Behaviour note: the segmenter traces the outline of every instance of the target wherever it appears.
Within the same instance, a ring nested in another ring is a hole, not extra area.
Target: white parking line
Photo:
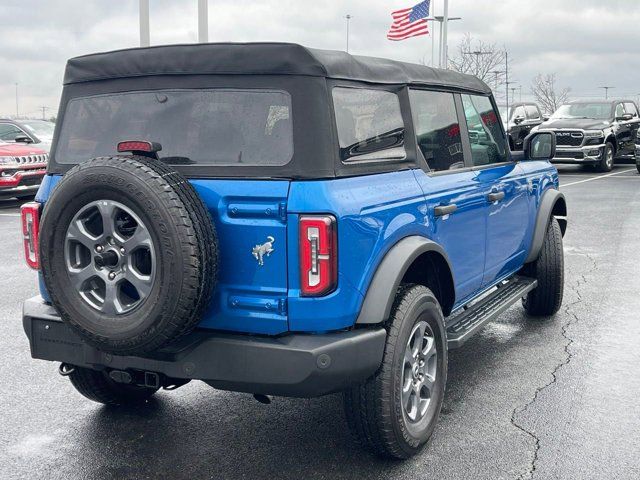
[[[566,187],[578,184],[580,184],[613,176],[618,175],[624,173],[630,172],[635,170],[635,167],[634,169],[630,169],[622,170],[617,172],[599,176],[579,181],[566,184],[562,185],[561,183],[560,187]]]
[[[0,216],[14,217],[18,217],[21,215],[18,213],[0,213]]]

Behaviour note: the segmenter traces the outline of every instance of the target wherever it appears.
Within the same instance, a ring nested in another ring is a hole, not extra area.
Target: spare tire
[[[197,324],[210,301],[217,274],[217,241],[213,224],[208,211],[191,184],[181,175],[161,162],[137,156],[97,157],[73,167],[59,182],[45,205],[40,227],[40,248],[42,273],[47,290],[62,319],[87,342],[103,351],[118,354],[146,354],[162,347],[192,330]]]

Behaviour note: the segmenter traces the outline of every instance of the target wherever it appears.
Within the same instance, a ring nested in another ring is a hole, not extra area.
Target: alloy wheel
[[[115,316],[126,314],[142,304],[152,291],[155,282],[156,264],[154,245],[149,231],[139,217],[129,208],[118,202],[110,200],[98,200],[88,204],[78,211],[68,226],[65,237],[65,263],[71,283],[85,303],[106,315]]]
[[[437,370],[437,351],[434,333],[426,321],[420,321],[413,328],[406,345],[402,373],[402,392],[401,396],[403,413],[409,423],[418,423],[423,419],[435,394]]]

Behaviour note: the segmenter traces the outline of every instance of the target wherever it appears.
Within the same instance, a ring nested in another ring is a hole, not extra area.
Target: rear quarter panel
[[[288,241],[289,255],[289,326],[292,331],[312,331],[316,332],[346,328],[354,324],[362,304],[364,296],[380,261],[392,246],[405,236],[414,235],[430,236],[430,232],[425,199],[412,170],[322,181],[292,182],[288,204],[289,218]],[[298,268],[297,215],[309,213],[328,213],[336,216],[338,227],[338,289],[327,297],[315,298],[300,297],[300,274]]]

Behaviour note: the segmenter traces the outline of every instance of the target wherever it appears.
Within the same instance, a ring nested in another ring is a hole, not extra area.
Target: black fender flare
[[[560,223],[562,233],[564,237],[567,225],[566,214],[566,201],[564,195],[556,189],[549,189],[543,193],[538,210],[534,230],[533,237],[528,255],[524,263],[531,263],[537,259],[541,250],[549,223],[554,211],[562,213],[561,215],[555,214]]]
[[[405,274],[416,259],[421,255],[428,252],[435,252],[441,255],[447,264],[452,276],[453,272],[448,256],[442,247],[435,242],[427,238],[415,235],[403,238],[390,249],[379,264],[366,293],[356,324],[378,324],[388,319],[394,302],[397,290]]]

